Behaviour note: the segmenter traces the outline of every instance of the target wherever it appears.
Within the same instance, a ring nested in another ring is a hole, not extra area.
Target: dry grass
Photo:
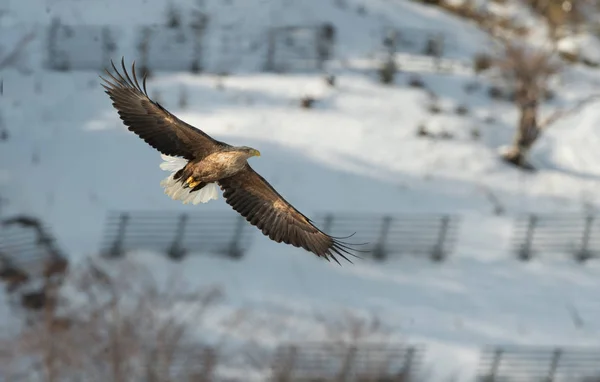
[[[71,274],[68,284],[62,285],[47,279],[43,289],[45,294],[38,308],[19,312],[23,318],[22,329],[14,337],[1,339],[2,348],[12,350],[0,356],[2,374],[12,381],[66,381],[75,380],[98,381],[128,381],[144,379],[148,381],[187,381],[210,380],[219,350],[197,341],[188,341],[195,334],[191,332],[192,326],[201,325],[206,312],[223,298],[218,288],[210,288],[200,291],[189,291],[172,281],[164,291],[146,272],[130,267],[113,274],[90,262],[87,267]]]

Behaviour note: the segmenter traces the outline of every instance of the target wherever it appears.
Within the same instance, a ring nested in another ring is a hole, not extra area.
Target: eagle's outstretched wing
[[[230,146],[225,143],[215,140],[200,130],[180,120],[156,102],[152,101],[149,97],[146,90],[146,77],[144,76],[141,87],[136,75],[134,62],[132,66],[132,72],[133,78],[128,74],[122,58],[121,64],[124,74],[119,73],[113,62],[111,61],[115,74],[111,74],[107,69],[106,73],[110,76],[111,80],[100,77],[107,84],[102,84],[112,101],[114,107],[129,130],[136,134],[154,148],[166,155],[183,157],[189,160],[204,157],[224,146]]]
[[[264,178],[257,173],[247,164],[244,169],[233,176],[219,180],[218,182],[223,191],[223,195],[226,201],[230,205],[248,221],[261,230],[263,234],[278,243],[282,242],[302,248],[328,260],[332,258],[339,263],[335,255],[338,255],[350,262],[346,255],[355,256],[350,252],[351,248],[348,244],[326,234],[313,225],[311,220],[298,211],[279,194]]]

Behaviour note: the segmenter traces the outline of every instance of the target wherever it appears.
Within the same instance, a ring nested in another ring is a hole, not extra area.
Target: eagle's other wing
[[[328,260],[332,258],[339,263],[335,255],[338,255],[350,262],[346,255],[356,256],[349,252],[349,244],[343,242],[322,232],[305,216],[297,210],[290,204],[261,176],[247,164],[245,168],[233,176],[219,180],[218,182],[224,192],[223,195],[226,201],[230,205],[248,221],[261,230],[263,234],[278,243],[282,242],[302,248]]]
[[[129,76],[122,59],[123,76],[111,61],[115,74],[111,74],[107,69],[107,74],[111,77],[111,81],[101,77],[106,83],[102,85],[113,102],[114,107],[129,130],[136,134],[154,148],[166,155],[183,157],[189,160],[196,158],[201,158],[224,146],[228,145],[212,138],[200,130],[180,120],[156,102],[152,101],[149,97],[146,90],[146,77],[144,76],[141,87],[135,72],[135,61],[132,66],[133,79]]]

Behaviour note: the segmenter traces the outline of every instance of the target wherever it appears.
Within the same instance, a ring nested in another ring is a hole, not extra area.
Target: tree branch
[[[569,108],[562,108],[557,110],[548,117],[539,123],[539,129],[541,130],[546,128],[560,119],[574,113],[578,111],[584,107],[588,104],[599,99],[600,99],[600,94],[593,94],[581,100],[571,107]]]

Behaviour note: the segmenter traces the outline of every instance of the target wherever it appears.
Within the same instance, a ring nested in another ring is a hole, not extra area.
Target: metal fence
[[[477,374],[477,382],[515,381],[574,382],[595,382],[600,381],[600,348],[576,348],[515,346],[511,347],[494,346],[483,349]]]
[[[423,358],[424,348],[416,345],[394,345],[375,343],[371,343],[356,345],[347,345],[324,343],[305,343],[299,344],[282,345],[277,349],[272,369],[272,380],[277,382],[300,381],[344,381],[348,382],[369,381],[408,381],[417,374]]]
[[[238,258],[249,249],[252,237],[262,234],[242,217],[233,212],[229,213],[179,213],[154,211],[156,212],[128,212],[110,213],[107,218],[102,248],[102,254],[117,257],[130,250],[149,249],[165,253],[173,259],[179,259],[191,252],[212,252]],[[452,251],[456,241],[459,218],[451,215],[392,215],[358,214],[322,214],[315,221],[323,231],[335,236],[343,236],[357,231],[351,242],[361,243],[365,242],[370,243],[361,248],[369,252],[375,260],[384,261],[393,255],[406,254],[428,255],[434,261],[443,261]]]
[[[111,257],[120,257],[127,251],[145,249],[166,253],[171,259],[180,259],[189,253],[198,252],[206,252],[224,255],[234,258],[240,258],[249,247],[251,241],[250,226],[244,218],[234,213],[212,213],[202,212],[193,214],[174,212],[117,212],[108,214],[105,228],[105,232],[101,251],[103,255]]]
[[[159,26],[144,26],[138,29],[138,53],[141,72],[147,71],[158,70],[199,72],[203,70],[203,58],[204,51],[203,47],[204,29],[196,27],[188,27],[170,28]]]
[[[523,260],[528,260],[540,253],[552,253],[567,254],[572,256],[579,261],[583,261],[600,256],[600,226],[595,215],[583,216],[579,214],[560,214],[552,215],[532,214],[518,217],[515,222],[513,241],[513,248],[519,258]]]
[[[163,70],[168,71],[189,71],[195,73],[203,71],[226,72],[233,70],[238,62],[243,61],[259,70],[276,71],[321,70],[326,61],[333,57],[334,39],[335,32],[332,25],[328,24],[312,26],[291,26],[271,28],[259,34],[247,33],[236,27],[223,28],[207,35],[207,20],[199,22],[175,27],[152,25],[141,26],[136,31],[136,55],[141,71]],[[66,24],[56,17],[47,28],[46,61],[48,68],[59,71],[76,70],[101,70],[109,65],[110,60],[117,50],[123,51],[126,47],[119,46],[120,31],[116,28],[104,25],[88,25]],[[253,60],[248,60],[248,56],[256,56],[260,63],[253,64]]]
[[[282,72],[302,70],[319,70],[323,69],[325,62],[333,57],[333,52],[335,40],[335,30],[332,24],[325,24],[314,26],[290,26],[273,28],[268,31],[268,46],[265,65],[265,70],[270,71]]]
[[[368,251],[374,259],[381,261],[388,259],[392,255],[408,254],[429,255],[433,261],[442,261],[453,251],[457,236],[460,220],[458,216],[452,215],[433,215],[423,214],[389,215],[367,214],[329,214],[320,214],[316,222],[321,221],[321,227],[323,231],[333,236],[345,236],[353,232],[357,232],[352,238],[353,242],[361,243],[365,242],[370,243],[363,248]]]
[[[110,27],[103,25],[69,25],[63,24],[59,18],[54,18],[48,29],[46,46],[47,50],[46,64],[50,69],[59,71],[78,70],[101,70],[108,65],[111,57],[117,48],[117,40],[115,31]]]

